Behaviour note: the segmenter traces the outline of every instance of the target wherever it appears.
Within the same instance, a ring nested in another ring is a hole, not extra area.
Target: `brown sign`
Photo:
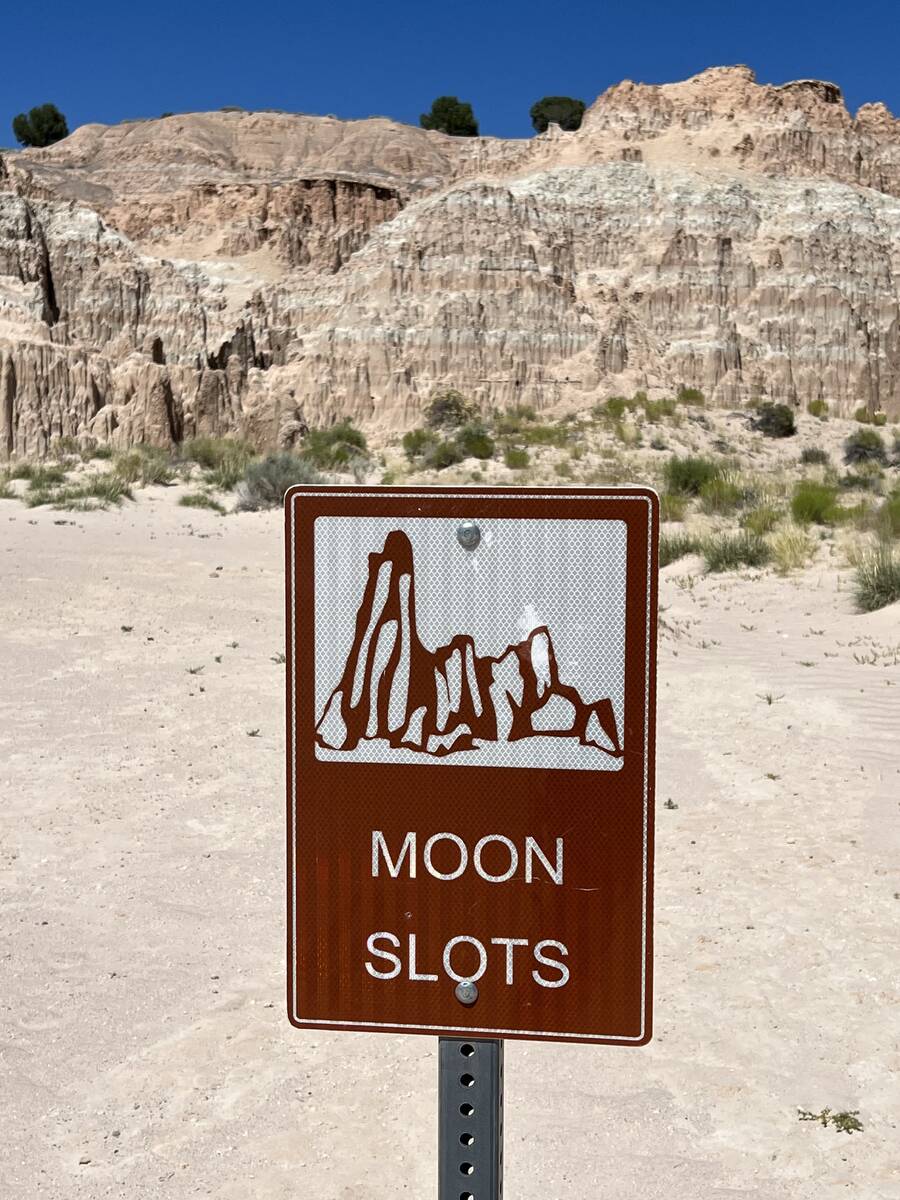
[[[286,496],[288,795],[288,1006],[291,1022],[300,1027],[642,1044],[651,1038],[652,872],[658,502],[644,489],[541,490],[303,486]]]

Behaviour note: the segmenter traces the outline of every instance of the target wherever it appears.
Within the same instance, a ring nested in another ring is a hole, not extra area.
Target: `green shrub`
[[[855,431],[848,436],[844,443],[844,463],[853,464],[864,462],[874,462],[885,466],[887,462],[887,452],[882,435],[873,429],[861,429]]]
[[[16,498],[16,492],[11,486],[9,479],[5,475],[0,477],[0,499],[12,499]]]
[[[436,434],[430,430],[419,428],[404,433],[402,440],[402,446],[408,461],[412,462],[421,457],[427,452],[428,448],[436,443],[437,439]]]
[[[342,421],[326,428],[310,429],[304,439],[300,455],[321,470],[338,470],[350,467],[354,462],[367,457],[367,444],[364,434],[348,421]]]
[[[113,472],[127,484],[138,483],[142,486],[171,484],[175,478],[170,455],[164,449],[148,446],[140,446],[116,456],[113,463]]]
[[[667,492],[660,494],[660,519],[664,522],[681,522],[684,518],[687,502],[684,496]]]
[[[7,471],[7,477],[12,480],[31,480],[36,470],[38,469],[36,465],[26,461],[21,461],[10,464]]]
[[[532,126],[538,134],[546,131],[550,123],[558,124],[563,131],[575,131],[580,128],[585,110],[585,102],[577,98],[562,96],[545,96],[531,106],[530,115]]]
[[[518,470],[525,469],[530,464],[530,457],[528,453],[524,448],[516,447],[507,447],[504,453],[504,463],[508,468]]]
[[[430,111],[420,116],[420,124],[423,129],[439,131],[452,136],[463,137],[476,137],[480,131],[470,103],[460,101],[456,96],[446,95],[437,98],[433,101]]]
[[[27,505],[32,508],[51,504],[54,508],[80,511],[88,511],[99,508],[105,508],[112,504],[119,505],[123,499],[132,499],[133,495],[129,483],[114,473],[88,475],[77,483],[54,488],[50,487],[28,493],[25,498]]]
[[[840,487],[845,490],[879,491],[883,477],[883,472],[877,465],[869,463],[863,463],[858,471],[847,471],[838,481]]]
[[[241,511],[254,511],[282,506],[287,489],[296,484],[320,483],[323,479],[309,460],[287,452],[281,452],[250,463],[239,486],[239,498],[237,507]]]
[[[426,425],[433,430],[455,429],[474,421],[478,411],[458,390],[450,389],[436,394],[425,407],[424,414]]]
[[[29,482],[29,491],[44,491],[65,482],[67,471],[60,465],[39,465],[30,468],[27,475],[12,474],[12,478],[27,478]]]
[[[666,463],[664,470],[664,476],[667,490],[671,493],[698,496],[705,485],[720,477],[721,471],[720,465],[710,459],[694,456],[679,457],[675,456]]]
[[[732,512],[742,505],[743,495],[741,488],[733,482],[723,478],[716,478],[704,483],[700,490],[700,506],[703,512],[712,515],[724,515]]]
[[[823,420],[827,418],[829,411],[829,406],[823,399],[816,399],[808,403],[807,410],[810,415],[818,419]]]
[[[880,542],[875,548],[863,556],[855,571],[855,590],[857,604],[861,611],[871,612],[885,607],[900,600],[900,562],[890,544],[886,542]]]
[[[527,426],[536,421],[536,412],[532,406],[520,405],[503,412],[494,412],[492,422],[495,433],[499,436],[519,436]]]
[[[702,550],[707,571],[718,572],[735,569],[741,566],[760,567],[770,561],[772,553],[768,544],[760,537],[746,530],[736,534],[724,534],[704,539]]]
[[[827,465],[830,461],[828,453],[823,449],[816,447],[807,447],[801,452],[800,461],[801,465]]]
[[[476,423],[464,426],[459,432],[456,439],[463,457],[473,457],[483,460],[490,459],[495,451],[495,443],[485,428]]]
[[[782,516],[781,511],[770,505],[762,505],[746,513],[741,520],[741,527],[756,536],[762,536],[770,532],[775,528]]]
[[[47,103],[31,108],[28,113],[20,113],[13,120],[12,125],[14,136],[21,146],[41,148],[49,146],[69,135],[69,131],[65,117],[55,104]]]
[[[663,533],[660,538],[659,545],[659,564],[662,569],[681,558],[702,552],[702,545],[699,539],[685,533],[669,534]]]
[[[463,460],[464,455],[456,438],[444,440],[435,440],[429,447],[424,457],[424,465],[430,469],[441,470],[457,464]]]
[[[677,403],[689,406],[701,406],[705,405],[705,397],[701,390],[694,387],[681,386],[677,394]]]
[[[876,411],[872,417],[872,422],[875,426],[884,427],[887,423],[887,414],[881,411]]]
[[[202,492],[195,492],[186,494],[181,496],[178,502],[181,506],[192,508],[207,509],[214,511],[220,514],[225,514],[226,511],[223,505],[213,497],[206,493]]]
[[[207,472],[207,481],[224,491],[231,491],[243,478],[248,466],[255,456],[254,448],[243,439],[202,436],[184,442],[180,449],[180,455],[183,460],[196,463]]]
[[[857,422],[865,424],[870,424],[872,420],[869,410],[866,406],[861,406],[854,411],[854,418]]]
[[[677,411],[677,406],[675,401],[671,399],[663,399],[656,401],[652,401],[645,399],[643,405],[646,420],[651,423],[655,423],[665,418],[671,417],[675,415]]]
[[[900,537],[900,490],[897,490],[887,497],[878,512],[879,523],[884,527],[886,534],[892,537]]]
[[[801,480],[795,486],[791,502],[791,513],[796,522],[803,525],[813,523],[823,525],[833,525],[840,519],[842,510],[837,502],[837,489],[831,485],[811,480]]]
[[[773,438],[782,438],[793,436],[796,432],[796,427],[793,411],[785,404],[762,404],[759,409],[757,416],[752,422],[752,427],[765,436]]]
[[[621,396],[610,397],[601,407],[600,411],[603,416],[616,421],[620,420],[626,411],[633,407],[633,403]]]

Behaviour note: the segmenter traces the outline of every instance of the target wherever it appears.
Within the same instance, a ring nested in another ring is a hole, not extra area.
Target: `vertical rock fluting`
[[[87,126],[52,148],[14,156],[0,168],[0,455],[42,455],[60,435],[161,443],[198,433],[239,432],[261,445],[290,445],[306,426],[346,416],[400,428],[414,421],[435,387],[457,386],[485,405],[583,403],[616,391],[697,386],[719,403],[739,404],[760,396],[799,404],[821,397],[844,413],[862,404],[900,414],[896,247],[900,245],[900,126],[881,104],[848,114],[836,85],[807,80],[770,88],[757,85],[749,68],[716,68],[681,83],[658,86],[622,82],[595,101],[577,134],[556,130],[529,140],[454,139],[385,121],[351,122],[277,114],[196,114],[113,127]]]

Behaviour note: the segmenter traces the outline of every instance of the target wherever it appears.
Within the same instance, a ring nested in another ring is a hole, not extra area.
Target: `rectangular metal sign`
[[[658,501],[645,489],[380,488],[302,486],[286,496],[288,795],[288,1008],[292,1024],[307,1027],[643,1045],[651,1036],[652,874]]]

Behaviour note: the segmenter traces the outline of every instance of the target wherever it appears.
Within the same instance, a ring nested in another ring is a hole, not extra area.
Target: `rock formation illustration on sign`
[[[406,534],[396,529],[388,534],[382,552],[370,554],[368,579],[356,619],[353,642],[340,679],[326,703],[315,732],[318,746],[331,750],[353,751],[363,739],[381,739],[393,748],[412,750],[439,757],[478,749],[484,742],[513,741],[533,737],[574,737],[582,745],[619,760],[623,752],[611,701],[607,698],[586,702],[575,688],[561,681],[549,628],[540,626],[495,657],[479,655],[470,634],[457,633],[448,644],[429,651],[417,636],[413,548]]]

